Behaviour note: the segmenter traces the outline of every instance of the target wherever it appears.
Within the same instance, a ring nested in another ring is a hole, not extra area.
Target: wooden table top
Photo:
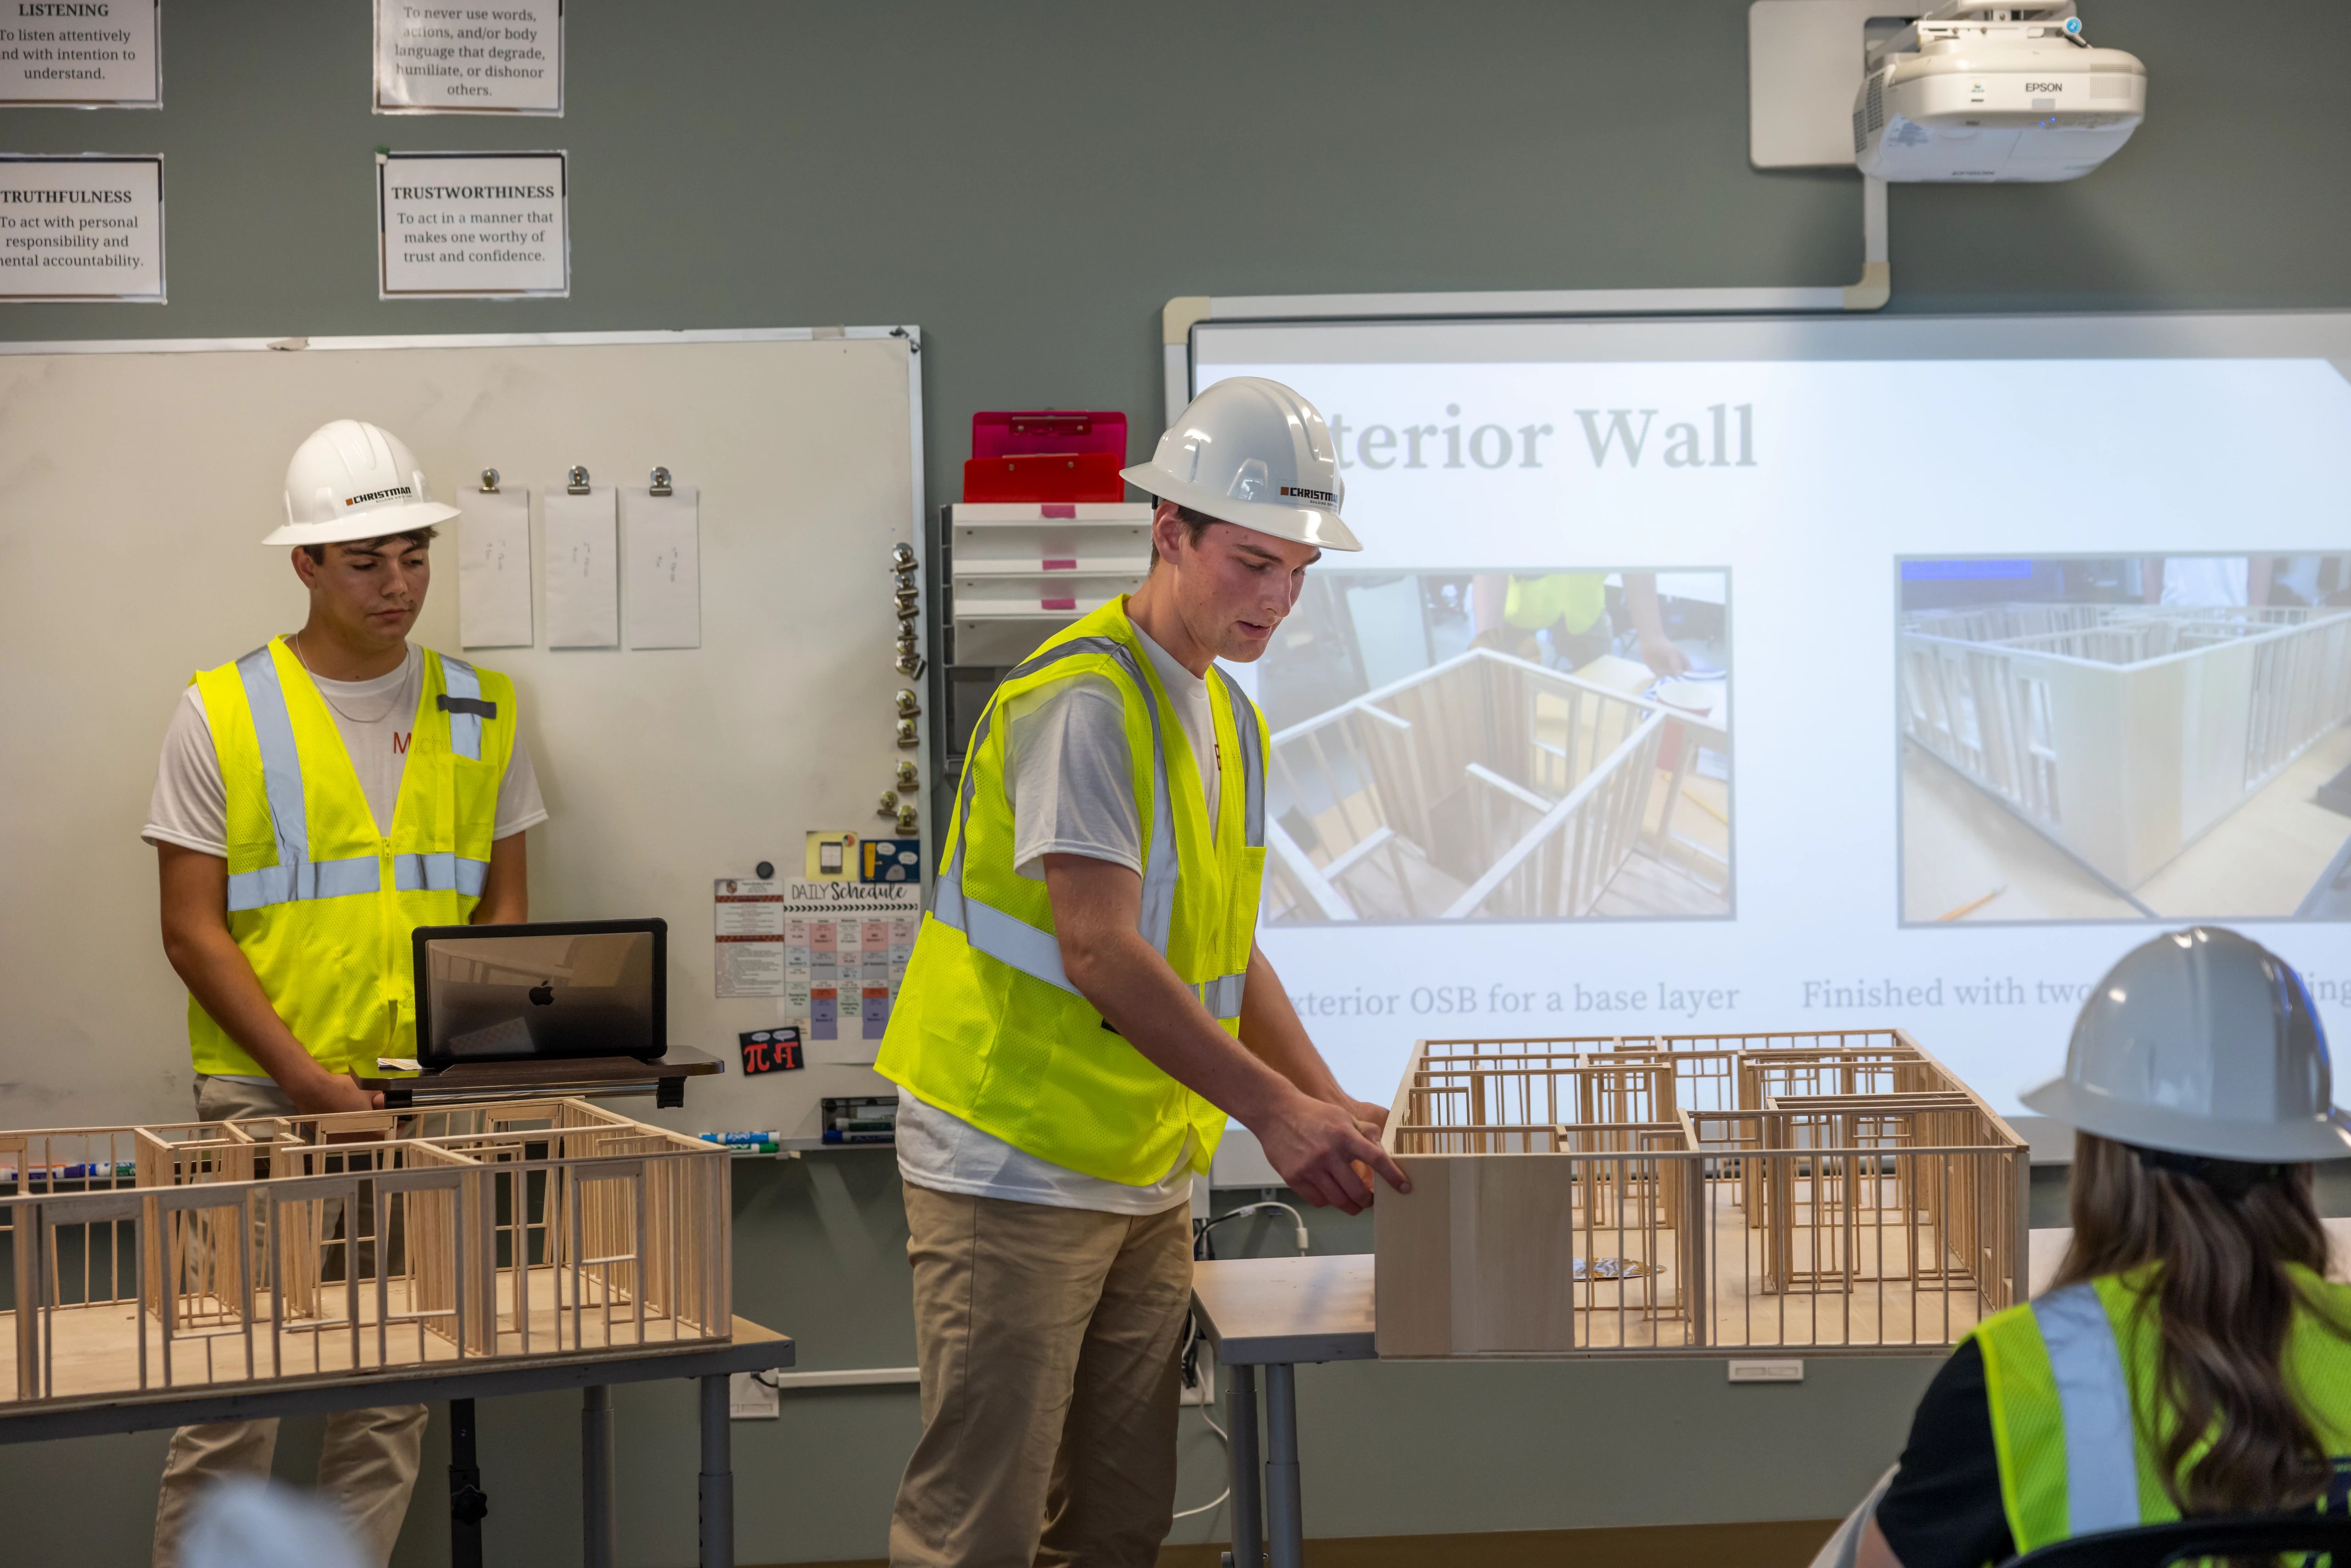
[[[1193,1296],[1206,1332],[1225,1364],[1300,1364],[1374,1359],[1374,1257],[1368,1253],[1269,1259],[1200,1261],[1195,1264]]]

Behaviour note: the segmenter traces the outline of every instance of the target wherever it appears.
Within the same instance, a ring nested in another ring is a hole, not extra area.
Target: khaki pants
[[[363,1554],[379,1563],[389,1563],[417,1475],[428,1411],[423,1405],[335,1412],[328,1417],[317,1483],[349,1516]],[[269,1472],[278,1429],[277,1419],[189,1426],[177,1429],[169,1447],[159,1497],[153,1543],[153,1568],[171,1568],[192,1507],[207,1483],[232,1476],[265,1476]],[[198,1116],[206,1121],[290,1113],[293,1104],[277,1087],[199,1075],[196,1092]]]
[[[1179,1352],[1193,1274],[1188,1207],[1138,1218],[949,1194],[906,1186],[924,1431],[897,1493],[889,1538],[893,1568],[1151,1568],[1171,1523],[1176,1486]]]

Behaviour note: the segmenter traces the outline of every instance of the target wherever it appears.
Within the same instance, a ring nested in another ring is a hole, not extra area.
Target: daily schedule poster
[[[2236,925],[2300,967],[2332,1023],[2351,993],[2351,318],[1203,325],[1194,338],[1196,385],[1249,373],[1293,384],[1331,420],[1361,555],[1326,554],[1263,660],[1240,668],[1273,729],[1261,943],[1351,1091],[1384,1103],[1416,1040],[1906,1028],[2001,1108],[2060,1066],[2074,1010],[2108,965],[2155,933],[2205,920]]]

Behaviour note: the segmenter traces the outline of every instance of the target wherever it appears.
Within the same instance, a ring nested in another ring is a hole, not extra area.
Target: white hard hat
[[[288,465],[285,489],[287,522],[261,541],[267,546],[320,545],[381,538],[420,528],[458,517],[456,507],[429,501],[424,476],[406,444],[381,427],[358,420],[338,419],[320,427],[301,443]]]
[[[1301,395],[1283,384],[1261,378],[1239,377],[1217,382],[1196,396],[1161,438],[1151,462],[1123,469],[1123,477],[1138,487],[1198,513],[1285,539],[1340,551],[1358,551],[1363,546],[1337,513],[1344,496],[1333,440],[1323,416]]]
[[[2023,1094],[2022,1103],[2077,1130],[2147,1149],[2249,1163],[2294,1164],[2351,1155],[2351,1131],[2333,1106],[2329,1057],[2322,1026],[2300,978],[2285,961],[2230,929],[2196,927],[2164,935],[2130,951],[2103,978],[2076,1019],[2063,1075]]]

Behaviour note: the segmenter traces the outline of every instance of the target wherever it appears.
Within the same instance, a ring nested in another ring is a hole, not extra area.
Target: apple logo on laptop
[[[527,994],[530,1003],[536,1006],[551,1006],[554,997],[551,982],[543,981],[538,985],[530,988]]]

